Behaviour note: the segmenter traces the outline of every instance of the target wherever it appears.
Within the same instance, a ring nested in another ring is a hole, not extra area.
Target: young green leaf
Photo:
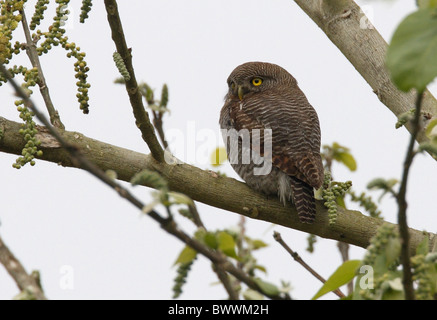
[[[416,249],[416,254],[419,255],[427,255],[429,252],[429,240],[428,236],[424,236],[423,240],[420,242]]]
[[[437,8],[437,0],[417,0],[417,4],[419,8]]]
[[[145,169],[140,172],[134,175],[130,182],[134,186],[142,184],[142,185],[146,185],[159,190],[164,190],[168,189],[167,181],[158,173],[150,170]]]
[[[342,163],[351,171],[356,171],[357,167],[357,164],[355,158],[348,152],[339,152],[334,155],[334,159]]]
[[[194,260],[197,254],[197,251],[186,245],[180,253],[174,264],[174,265],[181,264],[185,264],[190,262]]]
[[[238,258],[235,250],[236,244],[233,237],[228,233],[223,231],[218,233],[217,237],[218,245],[218,249],[224,253],[226,255],[233,258]]]
[[[263,300],[264,298],[264,296],[260,293],[257,291],[250,289],[248,289],[242,293],[243,297],[247,300]]]
[[[355,277],[357,269],[358,269],[362,261],[358,260],[350,260],[343,263],[330,277],[312,299],[315,300],[328,293],[335,290],[351,281]]]
[[[426,128],[425,132],[426,136],[430,138],[434,135],[436,134],[433,134],[434,129],[437,124],[437,119],[434,119],[430,121]]]
[[[435,8],[426,7],[418,10],[405,18],[398,27],[394,34],[388,49],[386,62],[393,81],[399,89],[406,92],[414,88],[421,92],[425,90],[427,85],[437,76],[437,14]]]
[[[263,293],[270,295],[279,295],[280,293],[280,292],[279,288],[275,285],[271,283],[265,281],[259,278],[255,278],[254,280],[259,287]]]
[[[204,237],[203,239],[206,245],[211,248],[213,249],[217,249],[218,247],[218,243],[217,236],[215,233],[207,232]]]
[[[169,191],[171,192],[167,192],[168,196],[170,196],[171,197],[173,202],[177,204],[180,204],[193,205],[193,200],[189,197],[184,194],[177,192]]]

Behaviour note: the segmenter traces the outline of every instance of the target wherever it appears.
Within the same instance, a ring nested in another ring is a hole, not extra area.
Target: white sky
[[[394,130],[395,116],[381,104],[371,89],[340,52],[294,2],[286,0],[262,1],[258,0],[222,1],[177,0],[145,1],[119,1],[119,8],[128,44],[133,50],[133,60],[138,80],[149,82],[159,96],[163,82],[169,85],[171,115],[165,117],[165,130],[178,130],[186,137],[192,125],[196,130],[197,147],[203,144],[204,132],[218,132],[218,117],[227,88],[226,80],[232,69],[243,62],[259,60],[279,64],[295,76],[320,118],[323,144],[330,144],[335,141],[350,148],[358,163],[358,171],[353,173],[337,165],[333,167],[336,180],[352,180],[356,191],[361,192],[374,177],[399,178],[408,140],[406,129]],[[54,164],[38,161],[36,166],[18,170],[11,168],[16,156],[1,153],[0,235],[29,272],[34,269],[40,270],[46,295],[53,299],[170,299],[176,270],[172,266],[183,244],[168,235],[152,220],[140,215],[137,210],[88,174],[79,170],[62,168]],[[86,25],[79,24],[80,1],[72,1],[72,15],[68,25],[68,37],[85,51],[90,69],[90,115],[82,115],[75,97],[73,61],[65,58],[65,52],[58,48],[41,60],[53,100],[68,131],[78,131],[95,139],[141,152],[148,152],[135,125],[128,98],[123,87],[112,83],[119,76],[111,57],[115,48],[110,36],[103,1],[95,1]],[[328,277],[341,263],[335,241],[319,239],[314,255],[305,252],[307,234],[253,220],[247,220],[247,235],[267,241],[271,246],[256,253],[259,262],[268,269],[267,280],[279,284],[281,279],[293,285],[292,297],[299,299],[310,299],[318,290],[321,284],[298,264],[271,238],[273,230],[279,231],[286,242],[323,276]],[[410,227],[435,232],[436,219],[431,213],[437,192],[432,182],[437,179],[435,161],[424,155],[418,155],[413,165],[408,193]],[[413,0],[405,1],[360,1],[385,39],[389,40],[397,24],[415,8]],[[206,259],[200,257],[194,265],[184,290],[183,299],[223,299],[227,295],[220,285],[212,285],[217,279]],[[201,215],[208,229],[232,227],[239,223],[238,215],[204,205],[198,205]],[[4,86],[0,88],[1,116],[18,121],[11,89]],[[15,283],[0,266],[0,299],[9,299],[18,293]],[[396,205],[387,195],[381,205],[385,219],[396,222]],[[179,158],[205,169],[212,169],[201,159],[187,159],[186,147],[176,154]],[[150,189],[137,188],[133,191],[145,201],[149,200]],[[64,288],[65,270],[73,277],[72,288]],[[361,259],[365,250],[353,248],[350,255],[355,259]],[[231,177],[238,177],[227,164],[219,169]],[[13,63],[29,65],[24,53]],[[194,229],[182,217],[180,223],[188,232]],[[50,22],[55,10],[52,6],[46,15]],[[16,35],[22,38],[22,29],[17,29]],[[33,11],[26,10],[29,21]],[[209,150],[213,150],[217,144],[211,143]],[[336,299],[331,293],[326,299]],[[35,98],[42,109],[41,99]]]

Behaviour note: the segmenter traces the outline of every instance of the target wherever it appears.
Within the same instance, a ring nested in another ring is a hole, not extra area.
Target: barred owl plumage
[[[274,64],[259,62],[249,62],[236,67],[227,80],[229,88],[220,116],[220,126],[223,131],[229,159],[233,168],[250,187],[267,195],[277,195],[284,204],[291,199],[294,204],[300,219],[303,223],[311,223],[315,220],[316,211],[313,188],[317,189],[321,187],[324,177],[324,171],[320,154],[321,133],[317,114],[297,85],[295,78],[284,69]],[[254,170],[260,167],[261,160],[270,161],[271,169],[267,174],[261,175],[254,174]],[[242,139],[238,139],[238,133],[244,130],[250,134],[250,144],[245,144]],[[238,144],[238,154],[232,153],[232,141]],[[250,163],[243,160],[245,154],[251,154]],[[264,133],[269,132],[265,129],[271,129],[271,140]],[[271,141],[271,151],[265,146]],[[261,133],[255,135],[256,130]]]

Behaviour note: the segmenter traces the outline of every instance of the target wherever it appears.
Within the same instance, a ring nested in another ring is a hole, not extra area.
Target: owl
[[[249,187],[268,196],[278,196],[285,206],[288,200],[294,203],[301,223],[313,223],[316,213],[314,190],[321,187],[324,177],[324,171],[320,153],[321,133],[317,114],[299,87],[294,77],[283,68],[275,64],[260,62],[249,62],[236,67],[227,79],[229,90],[225,97],[225,103],[221,110],[219,122],[227,150],[229,160],[233,168]]]

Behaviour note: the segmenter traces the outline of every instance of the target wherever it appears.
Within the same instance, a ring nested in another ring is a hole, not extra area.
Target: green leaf
[[[425,132],[426,136],[430,138],[432,136],[432,132],[435,127],[437,124],[437,119],[434,119],[430,121],[426,128]]]
[[[252,250],[257,250],[261,248],[267,247],[269,245],[267,244],[263,241],[258,239],[254,239],[252,242]]]
[[[218,249],[224,253],[226,255],[233,258],[237,259],[238,257],[235,250],[236,242],[235,244],[234,238],[228,233],[223,231],[218,233],[217,237],[218,245]]]
[[[425,151],[433,155],[437,155],[437,143],[436,143],[433,141],[429,142],[424,142],[419,145],[419,149],[422,151]]]
[[[437,0],[417,0],[417,4],[420,9],[425,8],[437,8]]]
[[[260,265],[255,265],[254,268],[255,269],[259,270],[265,273],[266,274],[267,274],[267,270],[264,266]]]
[[[345,203],[344,196],[340,196],[336,198],[336,201],[337,205],[341,207],[346,209],[346,205]]]
[[[130,181],[133,186],[138,185],[145,185],[159,190],[166,189],[168,188],[167,181],[158,173],[157,172],[145,169],[138,173],[134,175],[134,177]]]
[[[389,267],[399,258],[401,250],[401,243],[399,238],[391,237],[387,240],[387,243],[385,249],[385,257],[386,261],[385,261],[387,269]]]
[[[275,285],[271,283],[265,281],[259,278],[254,278],[254,280],[263,293],[274,296],[280,294],[280,292],[279,288]]]
[[[339,152],[334,155],[334,159],[342,163],[351,171],[356,171],[357,167],[357,164],[355,158],[348,152]]]
[[[242,294],[244,298],[244,299],[249,300],[263,300],[264,298],[264,296],[260,293],[259,292],[252,289],[246,289]]]
[[[351,281],[356,275],[356,271],[359,267],[362,261],[359,260],[350,260],[343,263],[330,277],[312,299],[315,300],[328,293],[335,290]]]
[[[174,203],[179,204],[193,205],[193,200],[189,197],[184,194],[177,192],[167,192],[168,196],[170,196],[172,199]]]
[[[174,264],[174,265],[181,264],[185,264],[190,262],[194,260],[197,254],[197,251],[188,246],[185,246],[179,255]]]
[[[376,178],[374,179],[368,183],[367,187],[369,190],[373,189],[378,190],[376,189],[387,190],[391,190],[399,181],[395,179],[391,179],[387,180],[383,178]]]
[[[268,246],[268,244],[263,241],[259,239],[253,239],[249,237],[245,236],[244,238],[248,245],[251,250],[257,250]]]
[[[420,255],[422,254],[426,256],[429,252],[429,239],[427,235],[425,235],[423,239],[419,244],[416,249],[416,255]]]
[[[388,49],[386,62],[393,81],[399,89],[406,92],[413,88],[417,89],[419,92],[423,92],[428,84],[437,76],[437,15],[435,9],[427,7],[419,10],[406,17],[398,27],[394,34]]]
[[[204,241],[207,246],[213,249],[217,249],[218,247],[218,243],[217,238],[215,233],[208,232],[204,237]]]

